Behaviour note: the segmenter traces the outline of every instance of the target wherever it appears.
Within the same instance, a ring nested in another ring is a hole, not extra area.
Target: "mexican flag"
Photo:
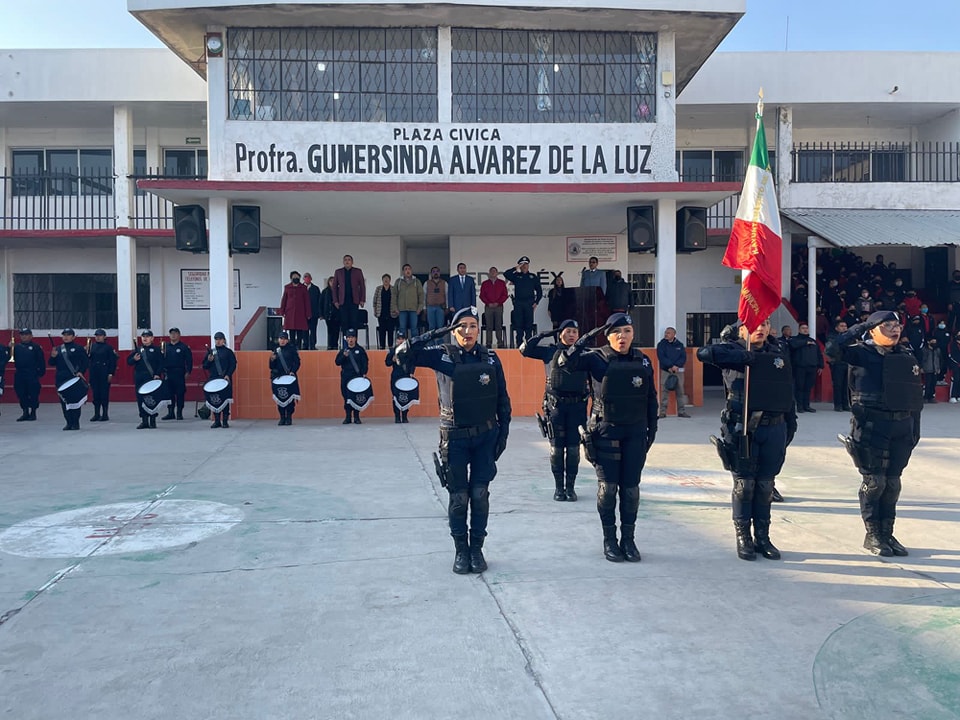
[[[752,332],[777,309],[781,301],[781,258],[782,252],[781,225],[762,118],[762,105],[756,114],[757,130],[754,144],[729,242],[722,263],[730,268],[746,270],[742,283],[738,312],[739,319]]]

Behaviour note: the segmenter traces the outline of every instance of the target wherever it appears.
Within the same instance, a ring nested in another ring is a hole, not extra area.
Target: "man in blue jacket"
[[[457,268],[457,275],[449,279],[447,283],[447,297],[449,313],[453,314],[464,308],[476,306],[476,287],[474,278],[468,275],[465,263],[458,263]]]
[[[676,337],[676,330],[672,326],[665,329],[664,338],[660,340],[656,348],[659,365],[659,379],[660,393],[659,418],[665,418],[668,404],[668,393],[672,390],[676,393],[677,401],[678,417],[685,418],[691,417],[685,412],[686,399],[684,389],[684,368],[686,360],[685,346]]]

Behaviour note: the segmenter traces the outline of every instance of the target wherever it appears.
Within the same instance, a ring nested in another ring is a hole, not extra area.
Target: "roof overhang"
[[[927,248],[948,245],[960,245],[960,210],[837,209],[790,208],[780,210],[783,216],[815,235],[838,247],[851,248],[873,246],[907,246]]]
[[[466,185],[462,183],[329,183],[139,180],[137,186],[178,204],[206,204],[210,198],[221,197],[238,204],[259,205],[264,234],[293,235],[388,236],[470,236],[620,234],[626,231],[626,207],[674,199],[678,206],[710,207],[741,190],[740,183],[572,183],[560,184],[482,183]]]

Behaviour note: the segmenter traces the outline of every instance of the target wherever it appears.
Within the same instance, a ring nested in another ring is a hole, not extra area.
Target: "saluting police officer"
[[[84,350],[75,344],[75,331],[71,328],[67,328],[62,331],[63,345],[52,348],[49,365],[55,368],[55,383],[57,388],[73,378],[78,377],[86,384],[83,375],[89,367],[89,359]],[[69,409],[61,397],[60,402],[66,424],[63,428],[63,431],[80,430],[80,407]]]
[[[727,401],[721,416],[721,439],[711,437],[726,469],[733,473],[732,513],[736,536],[738,558],[755,561],[758,552],[768,559],[779,559],[782,555],[769,538],[771,507],[775,491],[775,478],[782,468],[787,448],[797,431],[797,413],[789,351],[769,335],[771,322],[767,319],[750,333],[745,325],[727,326],[722,337],[726,341],[698,349],[697,356],[701,362],[714,364],[722,369]],[[734,332],[738,333],[742,341],[736,342]]]
[[[109,405],[110,385],[116,371],[118,358],[116,350],[106,342],[106,331],[102,329],[97,329],[94,334],[94,342],[90,345],[89,354],[90,369],[89,374],[93,398],[94,414],[90,422],[109,421],[108,411]]]
[[[364,348],[357,344],[357,330],[349,328],[344,331],[346,346],[335,356],[335,364],[341,368],[341,392],[344,399],[345,418],[341,424],[361,424],[359,411],[348,403],[349,394],[347,384],[355,378],[366,377],[369,369],[369,358]]]
[[[154,336],[151,330],[144,330],[141,334],[141,345],[133,350],[127,358],[127,364],[134,367],[134,382],[137,393],[136,398],[141,421],[136,429],[147,429],[156,428],[156,415],[152,415],[145,410],[139,390],[145,383],[155,379],[161,379],[163,357],[160,349],[153,345]]]
[[[14,361],[15,365],[14,386],[22,411],[21,415],[16,421],[36,421],[36,411],[39,406],[40,380],[46,372],[46,365],[43,351],[40,346],[33,341],[32,330],[24,328],[19,331],[20,341],[14,348]]]
[[[440,461],[435,457],[442,483],[449,492],[448,520],[456,551],[453,572],[460,574],[483,572],[488,567],[482,551],[489,516],[489,484],[497,474],[496,461],[505,450],[511,417],[511,406],[501,363],[495,353],[479,343],[479,316],[476,307],[466,307],[454,314],[452,325],[406,341],[396,349],[396,360],[410,372],[416,367],[426,367],[434,370],[437,378],[440,409]],[[452,330],[453,343],[430,348],[426,344]],[[468,507],[470,512],[469,529],[467,521]]]
[[[214,334],[214,347],[210,348],[201,366],[208,372],[208,380],[219,379],[225,379],[229,384],[227,389],[221,394],[228,393],[231,400],[233,392],[232,385],[232,377],[237,368],[237,361],[235,353],[226,345],[226,337],[223,332],[219,331]],[[227,403],[221,413],[214,413],[214,422],[210,425],[211,429],[220,428],[229,428],[230,403]]]
[[[290,337],[288,331],[282,331],[278,336],[278,346],[270,358],[269,363],[271,381],[284,375],[296,375],[300,368],[301,360],[296,346],[290,342]],[[292,425],[292,416],[295,410],[296,399],[284,398],[290,402],[282,406],[277,400],[279,417],[278,425],[285,426]]]
[[[546,428],[542,428],[547,436],[550,444],[550,463],[555,482],[554,501],[576,501],[575,482],[578,472],[580,458],[579,447],[580,442],[579,427],[585,426],[587,418],[587,400],[591,391],[587,370],[574,370],[568,365],[561,366],[558,361],[564,351],[573,346],[579,337],[579,328],[576,320],[568,319],[560,323],[558,329],[540,333],[521,344],[520,351],[523,356],[540,360],[546,364],[547,377],[543,403]],[[547,337],[558,337],[556,345],[545,346],[538,344]]]
[[[557,359],[561,367],[587,371],[593,379],[593,402],[591,416],[582,436],[586,456],[596,469],[599,483],[597,505],[604,537],[604,556],[610,562],[640,562],[641,556],[635,542],[635,528],[639,505],[641,473],[649,450],[654,442],[658,426],[658,404],[652,364],[645,354],[632,346],[634,334],[631,317],[625,313],[613,313],[605,324],[580,338]],[[604,332],[609,344],[602,348],[587,351],[588,342],[599,332]],[[620,499],[621,540],[617,540],[616,512],[618,492]]]
[[[885,557],[909,555],[907,549],[893,536],[897,503],[901,490],[901,476],[920,437],[920,414],[923,408],[923,388],[917,359],[908,348],[899,343],[902,327],[898,316],[893,311],[879,311],[870,315],[866,322],[857,324],[828,341],[826,351],[833,360],[848,363],[852,414],[850,436],[842,438],[862,478],[859,494],[860,508],[866,532],[863,547],[873,554]],[[869,339],[859,340],[868,332]]]
[[[534,312],[543,295],[539,276],[529,272],[530,259],[525,255],[518,259],[516,267],[504,271],[504,278],[514,284],[513,302],[514,310],[512,314],[517,347],[533,334],[534,318]]]
[[[185,400],[187,378],[193,369],[193,359],[191,349],[180,340],[181,336],[180,329],[174,327],[169,330],[170,342],[166,344],[163,354],[163,365],[164,377],[167,391],[170,395],[170,402],[167,413],[161,420],[183,420],[183,411]]]

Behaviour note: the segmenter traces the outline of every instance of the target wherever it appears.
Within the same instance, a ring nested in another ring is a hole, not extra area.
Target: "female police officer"
[[[451,326],[435,330],[407,341],[396,349],[396,361],[409,371],[418,366],[434,369],[437,378],[440,407],[440,459],[437,463],[442,483],[449,492],[448,519],[456,550],[453,572],[461,574],[482,572],[488,568],[482,552],[489,513],[489,484],[498,472],[495,463],[505,449],[511,417],[511,408],[502,367],[494,352],[479,344],[479,317],[476,307],[466,307],[455,314]],[[427,347],[431,340],[445,335],[452,330],[454,343]],[[470,524],[468,532],[467,517],[468,505],[470,510]]]
[[[585,370],[593,379],[593,403],[591,416],[583,435],[585,454],[596,470],[599,482],[597,503],[604,536],[604,555],[610,562],[639,562],[641,557],[635,542],[635,526],[639,505],[639,484],[647,453],[654,441],[657,430],[658,403],[651,362],[644,353],[631,347],[634,334],[631,317],[624,313],[615,313],[609,317],[606,324],[586,334],[558,359],[558,364],[576,370]],[[603,348],[584,352],[588,341],[599,332],[605,332],[609,344]],[[618,491],[620,498],[621,541],[617,541],[616,512]]]

